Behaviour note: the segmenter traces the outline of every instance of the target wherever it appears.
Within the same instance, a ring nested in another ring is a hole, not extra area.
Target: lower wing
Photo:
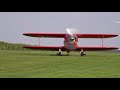
[[[60,48],[63,52],[64,51],[66,50],[64,46],[24,46],[23,48],[33,49],[38,50],[47,50],[58,51]]]
[[[62,51],[66,51],[66,48],[63,46],[24,46],[23,48],[33,49],[38,50],[47,50],[58,51],[60,48]],[[106,50],[110,50],[119,49],[116,47],[78,47],[77,46],[76,51],[81,51],[82,48],[84,51],[99,51]]]
[[[116,47],[77,47],[77,49],[75,50],[80,51],[82,49],[85,51],[100,51],[107,50],[111,50],[120,49]]]

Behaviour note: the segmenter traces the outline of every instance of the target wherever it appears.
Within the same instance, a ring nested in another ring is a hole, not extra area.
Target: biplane
[[[104,46],[103,43],[103,39],[105,38],[109,38],[116,37],[119,35],[113,34],[75,34],[71,33],[69,29],[67,29],[67,33],[34,33],[36,32],[25,33],[22,35],[33,37],[37,37],[41,38],[39,37],[52,38],[64,38],[64,45],[62,46],[39,46],[41,45],[35,46],[32,45],[28,46],[24,46],[23,48],[33,49],[38,50],[47,50],[58,51],[57,55],[60,55],[61,56],[63,51],[67,51],[67,55],[69,55],[70,51],[79,51],[81,56],[87,55],[83,52],[86,51],[98,51],[107,50],[111,50],[118,49],[118,47],[114,47]],[[85,47],[81,46],[78,46],[78,38],[101,38],[102,40],[102,45],[100,46],[89,46]]]

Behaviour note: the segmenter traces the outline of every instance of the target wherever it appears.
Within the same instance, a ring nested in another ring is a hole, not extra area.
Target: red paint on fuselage
[[[64,38],[64,45],[67,50],[75,50],[77,48],[78,44],[78,39],[77,35],[73,35],[67,34],[66,35]]]

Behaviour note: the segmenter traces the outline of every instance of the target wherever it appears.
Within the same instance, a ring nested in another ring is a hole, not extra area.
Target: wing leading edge
[[[64,51],[66,50],[64,46],[24,46],[23,48],[33,49],[38,50],[47,50],[58,51],[60,48],[63,52]]]
[[[58,33],[25,33],[22,35],[33,37],[46,37],[59,38],[64,38],[66,34]]]
[[[62,51],[66,51],[66,48],[63,46],[24,46],[23,48],[33,49],[38,50],[47,50],[58,51],[60,48]],[[76,51],[81,51],[82,48],[84,51],[98,51],[111,50],[120,49],[117,47],[77,47]]]
[[[33,37],[47,37],[60,38],[64,38],[66,34],[60,33],[25,33],[22,35]],[[107,38],[116,37],[119,35],[113,34],[76,34],[78,38]]]
[[[77,47],[77,49],[75,50],[80,51],[82,49],[85,51],[100,51],[107,50],[111,50],[120,49],[117,47]]]
[[[113,34],[77,34],[77,37],[80,38],[106,38],[117,37],[119,35]]]

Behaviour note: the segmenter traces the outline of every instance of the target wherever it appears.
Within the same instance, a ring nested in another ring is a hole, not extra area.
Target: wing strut
[[[103,42],[104,34],[102,37],[102,48],[103,46]]]
[[[38,43],[40,47],[40,37],[38,37]]]

